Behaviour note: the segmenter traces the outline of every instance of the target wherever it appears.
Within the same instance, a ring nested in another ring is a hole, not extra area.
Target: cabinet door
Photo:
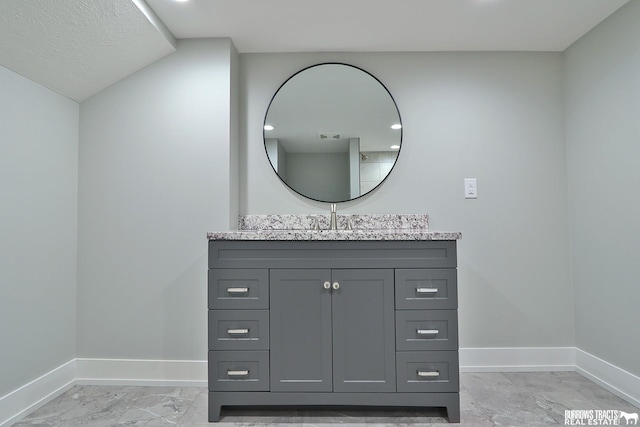
[[[333,345],[334,363],[333,370],[334,392],[396,392],[394,293],[393,269],[376,269],[356,270],[332,270],[332,283],[338,283],[340,288],[332,291]]]
[[[270,271],[270,345],[271,391],[288,392],[319,392],[332,391],[331,290],[325,289],[323,283],[331,280],[331,270],[319,269],[276,269]]]

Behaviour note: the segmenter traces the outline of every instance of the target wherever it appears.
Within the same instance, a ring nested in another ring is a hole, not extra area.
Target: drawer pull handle
[[[436,293],[438,292],[438,288],[416,288],[416,292],[419,294],[431,294]]]
[[[235,288],[227,288],[227,293],[233,294],[238,293],[248,293],[249,289],[246,287],[239,287]]]
[[[249,329],[228,329],[227,332],[228,335],[244,335],[249,333]]]
[[[431,377],[429,378],[437,377],[440,375],[439,371],[417,371],[417,375],[420,377]]]
[[[249,370],[228,370],[227,373],[228,376],[231,377],[248,376],[249,374]]]
[[[439,330],[437,329],[417,329],[416,331],[418,335],[437,335],[439,332]]]

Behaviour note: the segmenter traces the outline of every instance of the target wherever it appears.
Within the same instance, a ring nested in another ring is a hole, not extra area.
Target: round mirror
[[[354,66],[336,63],[324,63],[306,68],[289,78],[275,93],[267,110],[264,125],[264,142],[268,158],[274,170],[285,184],[301,195],[318,201],[335,203],[355,199],[373,190],[383,182],[394,166],[399,153],[402,139],[402,125],[398,109],[389,91],[374,76]]]

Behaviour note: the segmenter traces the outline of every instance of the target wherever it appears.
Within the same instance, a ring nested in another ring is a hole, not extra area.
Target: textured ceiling
[[[5,67],[79,102],[175,50],[175,38],[230,37],[240,52],[387,51],[562,51],[629,0],[304,0],[190,0],[184,3],[172,0],[110,0],[0,0],[0,65]]]
[[[0,65],[16,72],[72,99],[80,101],[175,50],[173,36],[163,31],[162,24],[153,21],[153,12],[141,10],[132,0],[0,0]]]
[[[190,0],[186,2],[171,0],[146,0],[177,38],[218,37],[231,37],[240,52],[383,51],[562,51],[629,0],[314,0]]]

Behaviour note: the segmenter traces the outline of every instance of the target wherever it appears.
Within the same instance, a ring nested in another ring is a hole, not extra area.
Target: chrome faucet
[[[337,220],[336,216],[337,206],[334,202],[330,206],[331,213],[330,216],[330,230],[337,230]]]

